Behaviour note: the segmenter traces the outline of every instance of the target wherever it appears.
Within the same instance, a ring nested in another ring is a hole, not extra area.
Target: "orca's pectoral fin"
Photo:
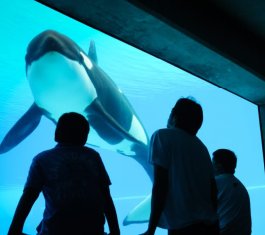
[[[38,125],[40,121],[42,114],[41,110],[39,109],[35,103],[29,108],[29,109],[16,123],[6,135],[3,140],[0,146],[0,154],[7,152],[13,148],[21,142],[30,134],[31,134]]]
[[[95,99],[92,104],[88,107],[86,108],[85,112],[87,113],[87,117],[89,121],[91,126],[93,127],[100,137],[110,144],[116,144],[120,142],[121,140],[125,138],[133,142],[141,144],[141,142],[128,133],[109,113],[105,110],[101,103],[98,99]]]

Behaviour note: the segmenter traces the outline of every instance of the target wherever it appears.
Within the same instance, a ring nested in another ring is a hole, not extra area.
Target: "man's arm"
[[[110,232],[110,235],[120,235],[120,231],[118,221],[116,210],[111,196],[110,193],[109,187],[107,185],[104,189],[104,194],[105,200],[104,211],[108,224]]]
[[[151,212],[148,229],[146,233],[143,234],[146,235],[151,235],[155,234],[155,231],[162,212],[164,208],[167,194],[168,192],[168,170],[160,166],[156,165],[154,165],[154,180],[152,192],[151,207]]]
[[[8,233],[8,235],[18,235],[22,234],[23,227],[26,219],[34,203],[38,197],[40,192],[33,189],[27,188],[25,188],[23,193],[21,197],[17,207],[11,224]]]

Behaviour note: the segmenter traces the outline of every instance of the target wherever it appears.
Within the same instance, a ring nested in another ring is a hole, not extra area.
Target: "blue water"
[[[150,136],[157,129],[165,126],[171,108],[179,97],[192,95],[201,103],[205,116],[204,123],[199,133],[199,137],[204,141],[211,153],[218,148],[231,148],[238,156],[238,164],[236,175],[247,187],[250,195],[253,224],[253,235],[260,235],[265,234],[262,218],[265,210],[264,200],[265,196],[264,167],[263,163],[257,105],[256,106],[224,90],[207,83],[183,71],[99,32],[69,18],[38,3],[27,0],[18,0],[12,1],[0,0],[1,15],[0,26],[1,31],[0,44],[0,141],[13,125],[25,112],[34,101],[25,74],[25,64],[24,59],[27,45],[34,36],[46,29],[54,29],[70,37],[86,51],[88,50],[90,39],[95,41],[100,66],[113,80],[124,93],[134,108]],[[10,151],[0,156],[0,235],[5,235],[9,226],[24,185],[32,158],[40,151],[54,146],[53,136],[55,125],[43,116],[39,126],[26,140]],[[122,222],[127,213],[150,193],[151,183],[142,167],[132,159],[104,149],[97,149],[100,153],[112,181],[111,191],[118,214],[122,234],[129,235],[138,234],[146,229],[147,224],[123,226]],[[34,206],[25,224],[24,232],[34,234],[35,228],[41,219],[44,207],[43,197],[40,197]],[[160,229],[157,234],[166,234],[165,230]]]

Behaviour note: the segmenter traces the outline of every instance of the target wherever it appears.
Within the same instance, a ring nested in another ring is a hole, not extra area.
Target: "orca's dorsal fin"
[[[91,60],[95,63],[97,64],[98,62],[96,50],[95,43],[92,39],[90,42],[90,43],[88,55]]]

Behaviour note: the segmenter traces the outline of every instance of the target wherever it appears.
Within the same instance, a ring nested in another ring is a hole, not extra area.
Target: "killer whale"
[[[49,119],[56,124],[57,120],[63,113],[75,111],[82,114],[89,120],[91,127],[91,132],[89,138],[89,143],[100,147],[114,150],[124,155],[130,156],[141,164],[151,179],[153,175],[151,166],[148,162],[148,147],[149,141],[148,136],[143,126],[133,108],[125,96],[111,79],[98,65],[95,43],[91,40],[88,54],[85,53],[76,43],[66,36],[50,29],[39,34],[30,41],[25,58],[26,64],[26,74],[34,100],[32,105],[7,133],[0,145],[0,155],[11,150],[20,143],[36,129],[43,116]],[[147,222],[149,216],[149,210],[150,200],[137,207],[125,218],[124,224]],[[141,213],[144,209],[145,213]]]
[[[149,141],[148,136],[143,126],[133,108],[125,96],[112,80],[97,64],[97,57],[95,43],[91,40],[88,54],[85,53],[76,43],[66,36],[50,29],[39,34],[30,41],[25,58],[26,64],[26,74],[34,100],[32,105],[7,133],[0,145],[0,154],[8,152],[20,143],[36,129],[42,118],[44,116],[56,124],[59,117],[64,113],[73,111],[83,114],[89,121],[91,126],[90,143],[100,147],[112,149],[124,155],[130,156],[141,164],[152,180],[152,168],[148,162],[148,147]],[[138,207],[125,219],[124,224],[143,222],[148,221],[148,213],[145,209],[150,204],[150,200],[138,209]],[[139,219],[137,212],[142,210],[143,207],[146,215]]]
[[[97,58],[94,41],[90,42],[90,47],[88,55],[74,42],[69,38],[55,31],[47,30],[36,36],[28,45],[26,57],[26,73],[34,99],[34,102],[29,109],[5,136],[0,146],[0,154],[7,152],[13,148],[29,135],[38,125],[42,116],[44,116],[56,123],[60,115],[69,111],[75,111],[84,115],[89,121],[92,127],[100,138],[110,145],[114,146],[118,152],[130,156],[136,154],[138,150],[143,151],[148,145],[148,136],[135,112],[127,99],[121,91],[102,69],[97,64]]]

